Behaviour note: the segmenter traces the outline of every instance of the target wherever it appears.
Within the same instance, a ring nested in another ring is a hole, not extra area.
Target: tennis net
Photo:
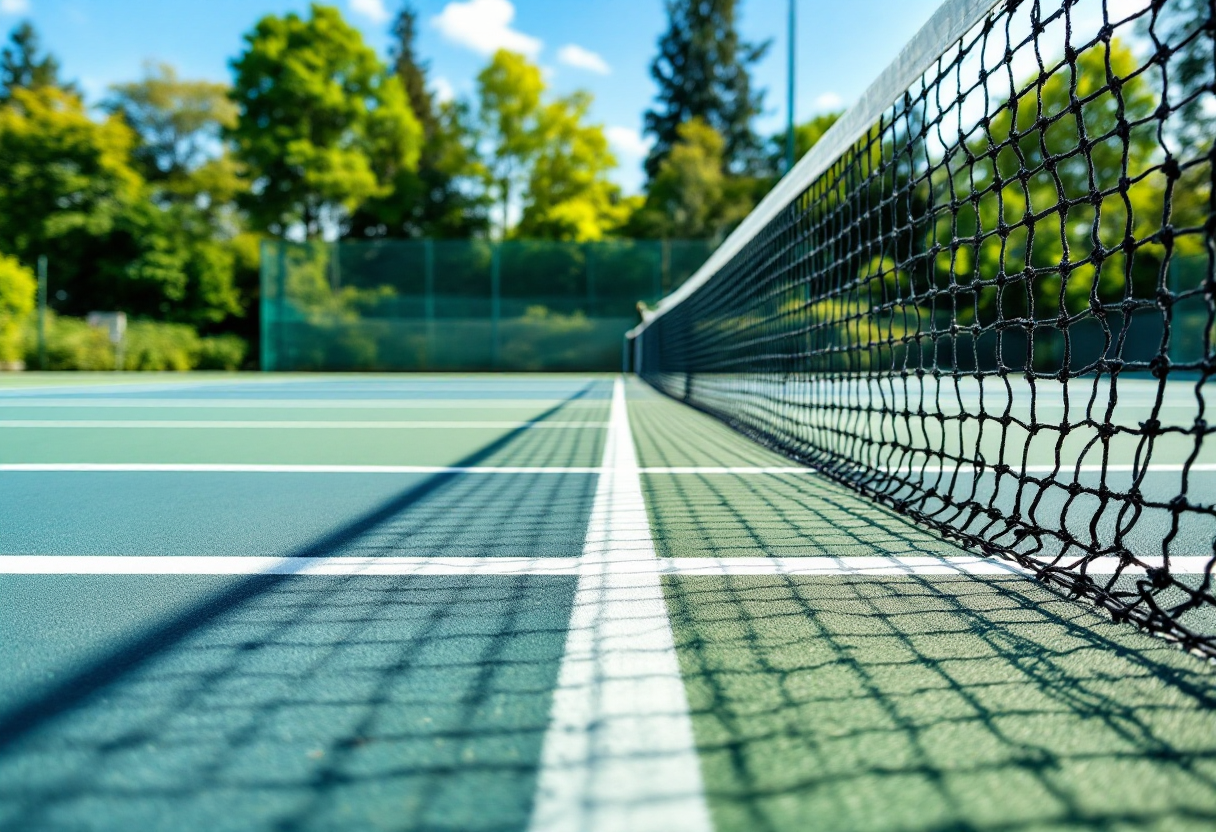
[[[1212,135],[1216,135],[1216,5],[1210,0],[948,1],[859,101],[782,180],[687,284],[648,313],[629,337],[633,369],[649,383],[972,549],[1015,560],[1050,582],[1209,657],[1216,657],[1216,607],[1211,574],[1216,562],[1216,449],[1204,399],[1216,367],[1216,222]]]

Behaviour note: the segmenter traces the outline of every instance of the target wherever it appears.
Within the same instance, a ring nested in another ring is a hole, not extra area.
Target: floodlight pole
[[[787,116],[786,159],[786,171],[791,170],[795,163],[795,90],[796,68],[796,0],[789,0],[788,9],[788,30],[787,41],[788,45]]]

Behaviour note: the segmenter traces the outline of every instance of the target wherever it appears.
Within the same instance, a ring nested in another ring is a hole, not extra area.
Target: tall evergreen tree
[[[0,102],[10,100],[13,88],[34,89],[58,86],[74,92],[72,85],[64,85],[59,78],[60,65],[57,59],[51,54],[39,55],[39,38],[36,31],[29,22],[22,22],[10,33],[10,44],[0,51]]]
[[[752,88],[750,69],[765,53],[771,43],[752,44],[742,40],[736,28],[738,0],[667,0],[668,29],[659,39],[659,53],[651,65],[651,74],[659,88],[655,107],[645,113],[645,130],[655,141],[646,162],[647,175],[653,179],[678,138],[679,126],[694,118],[700,118],[722,136],[725,143],[724,162],[728,171],[738,173],[750,170],[760,153],[760,142],[751,127],[752,118],[762,110],[763,92]]]
[[[488,199],[470,183],[478,176],[468,109],[454,102],[437,102],[428,85],[429,64],[420,58],[416,51],[417,13],[408,2],[400,11],[392,27],[393,42],[389,50],[392,69],[404,88],[410,106],[423,130],[423,142],[417,171],[401,171],[396,180],[391,194],[368,202],[351,218],[347,234],[355,238],[384,236],[412,238],[421,237],[457,238],[484,235],[488,229]]]
[[[417,32],[417,12],[407,3],[399,13],[392,27],[393,42],[390,48],[390,58],[395,74],[400,78],[416,117],[424,129],[424,136],[430,140],[438,130],[439,124],[434,96],[427,86],[427,75],[429,71],[429,63],[420,59],[416,52],[415,43]]]

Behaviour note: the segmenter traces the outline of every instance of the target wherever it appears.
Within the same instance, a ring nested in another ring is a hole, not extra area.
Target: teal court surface
[[[55,377],[31,375],[0,380],[0,829],[10,832],[69,830],[1179,830],[1216,829],[1216,686],[1210,665],[1048,589],[1007,562],[981,559],[635,381],[608,376],[403,376]]]

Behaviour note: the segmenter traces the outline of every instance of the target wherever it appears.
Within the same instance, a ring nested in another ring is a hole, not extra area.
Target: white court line
[[[105,398],[93,401],[80,399],[6,399],[0,396],[0,410],[8,408],[75,408],[98,409],[106,408],[195,409],[450,409],[458,410],[475,409],[510,409],[523,408],[542,411],[560,404],[563,408],[586,409],[608,409],[606,401],[569,401],[560,399],[488,400],[439,399],[425,400],[363,399],[342,400],[310,399],[136,399]]]
[[[561,429],[606,428],[608,423],[598,422],[509,421],[384,421],[244,420],[235,421],[219,420],[10,420],[0,419],[0,429],[55,429],[68,428],[109,429],[292,429],[389,429],[402,430],[425,429]]]
[[[603,569],[603,557],[577,558],[513,557],[496,558],[476,557],[304,557],[0,555],[0,574],[43,575],[287,575],[315,576],[490,575],[532,575],[573,576],[582,574],[588,567]],[[627,575],[634,569],[649,580],[655,574],[682,576],[868,576],[1030,575],[1031,571],[1006,560],[968,556],[871,556],[841,557],[819,556],[772,558],[670,558],[636,557],[625,554],[612,561],[613,574]],[[1171,572],[1178,575],[1201,575],[1205,572],[1211,556],[1180,556],[1171,558]],[[1116,558],[1096,558],[1086,570],[1093,575],[1113,575],[1119,563]],[[1128,574],[1139,574],[1139,570],[1128,570]]]
[[[72,472],[83,473],[106,472],[136,473],[140,472],[231,473],[433,474],[453,473],[486,474],[600,474],[605,470],[598,466],[533,467],[529,466],[452,466],[384,465],[209,463],[0,463],[0,472]],[[638,473],[648,475],[784,475],[817,476],[819,472],[810,467],[734,466],[672,466],[637,468]],[[1182,465],[1162,464],[1148,466],[1148,473],[1176,473],[1182,470]],[[1203,473],[1216,471],[1216,464],[1197,463],[1189,468],[1192,472]],[[1107,473],[1131,473],[1133,467],[1112,465],[1106,468]],[[1028,473],[1050,473],[1054,468],[1029,466]],[[1082,466],[1081,473],[1101,473],[1099,466]],[[927,469],[924,473],[937,473],[939,469]],[[1071,473],[1072,468],[1060,470],[1062,474]],[[900,472],[888,471],[883,473],[911,473],[905,470]],[[988,469],[986,476],[995,473]]]
[[[529,828],[531,832],[708,832],[712,830],[693,738],[691,719],[660,579],[626,407],[623,380],[615,380],[603,466],[589,520],[566,644],[543,748],[536,795]]]
[[[450,473],[488,475],[499,474],[601,474],[606,470],[599,466],[540,467],[526,466],[466,466],[279,464],[149,463],[0,463],[0,473],[260,473],[357,474],[446,474]],[[767,475],[774,474],[817,475],[813,469],[796,467],[784,468],[758,467],[710,467],[706,468],[684,467],[653,467],[637,469],[640,474],[673,475],[703,474],[714,475]]]

